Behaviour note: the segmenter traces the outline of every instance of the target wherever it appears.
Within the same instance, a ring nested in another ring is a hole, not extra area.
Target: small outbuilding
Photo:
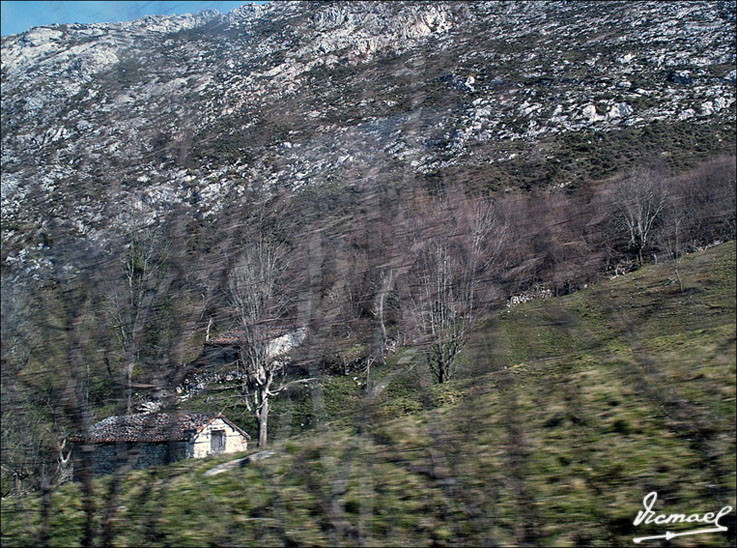
[[[87,436],[78,436],[71,439],[78,445],[82,444],[93,449],[93,470],[95,474],[109,474],[114,472],[118,466],[125,465],[138,468],[170,463],[187,458],[200,458],[210,455],[243,451],[247,450],[249,435],[222,414],[211,414],[187,412],[145,413],[109,417],[93,425]],[[76,461],[81,456],[76,454]]]

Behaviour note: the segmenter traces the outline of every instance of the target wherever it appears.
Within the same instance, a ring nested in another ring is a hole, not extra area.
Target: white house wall
[[[275,338],[268,343],[266,350],[267,358],[272,358],[284,355],[294,348],[301,345],[305,341],[307,333],[306,329],[302,328],[297,330]]]
[[[247,450],[247,439],[237,430],[221,419],[216,419],[201,431],[188,446],[188,455],[192,458],[201,458],[213,454],[229,453]],[[218,452],[211,451],[211,432],[214,430],[223,430],[225,433],[225,450]]]

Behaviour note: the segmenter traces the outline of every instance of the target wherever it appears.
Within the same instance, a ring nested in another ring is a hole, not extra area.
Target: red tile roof
[[[76,436],[70,441],[80,442],[85,440],[89,443],[124,442],[148,442],[189,441],[218,417],[250,439],[249,435],[221,414],[212,414],[185,412],[173,413],[143,413],[120,416],[112,416],[102,420],[92,426],[88,437]]]

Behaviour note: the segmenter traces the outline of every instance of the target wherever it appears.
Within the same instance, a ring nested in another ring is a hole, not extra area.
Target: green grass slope
[[[323,392],[327,420],[314,431],[274,444],[277,456],[207,478],[203,472],[233,456],[182,462],[171,466],[133,472],[124,481],[114,520],[113,546],[302,545],[390,546],[455,545],[631,546],[633,537],[663,534],[666,526],[632,524],[647,492],[658,491],[657,509],[665,513],[705,513],[735,504],[735,421],[735,241],[684,257],[681,268],[686,290],[681,294],[669,264],[654,265],[565,297],[532,302],[498,313],[479,329],[462,359],[465,375],[443,386],[433,386],[412,351],[403,351],[376,376],[384,391],[371,402],[354,394],[334,402],[333,389]],[[58,546],[79,544],[84,518],[79,484],[59,488],[51,497],[50,544]],[[2,545],[31,545],[39,535],[40,499],[30,497],[2,501]],[[671,546],[725,546],[734,544],[734,511],[721,522],[730,525],[729,532],[675,538]],[[111,478],[96,479],[98,509]],[[694,529],[693,523],[667,526],[673,531]]]

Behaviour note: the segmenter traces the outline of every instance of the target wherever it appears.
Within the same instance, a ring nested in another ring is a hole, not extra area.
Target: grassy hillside
[[[168,467],[132,472],[125,480],[114,523],[114,545],[198,546],[211,545],[475,545],[631,546],[633,537],[664,533],[663,526],[631,525],[647,492],[658,491],[657,509],[667,513],[709,512],[735,503],[735,241],[683,258],[681,269],[687,291],[680,293],[670,265],[651,266],[565,297],[527,303],[493,316],[479,331],[462,358],[464,375],[446,385],[434,386],[411,349],[401,353],[376,375],[383,390],[375,400],[367,401],[352,377],[325,381],[318,396],[324,419],[316,429],[276,443],[277,456],[209,478],[203,472],[233,456],[183,462]],[[71,484],[51,496],[50,544],[74,545],[82,538],[83,515],[79,484]],[[40,499],[2,500],[2,541],[5,546],[29,545],[39,533]],[[730,532],[673,539],[671,546],[734,545],[734,512],[722,520]],[[97,481],[98,509],[110,478]],[[673,524],[673,531],[695,528]]]

